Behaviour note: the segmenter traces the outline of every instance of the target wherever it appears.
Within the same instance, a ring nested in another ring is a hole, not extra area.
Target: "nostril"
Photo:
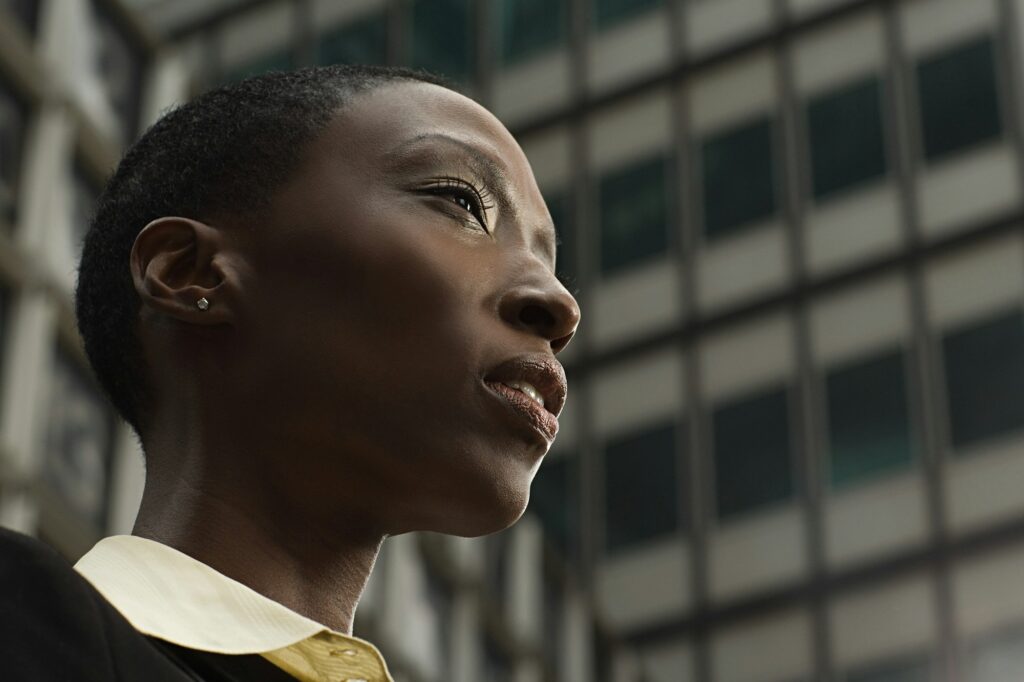
[[[521,309],[519,316],[521,323],[530,328],[546,334],[555,324],[555,319],[551,312],[542,306],[534,304],[528,304]]]

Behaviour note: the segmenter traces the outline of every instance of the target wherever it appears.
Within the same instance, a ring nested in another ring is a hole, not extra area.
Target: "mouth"
[[[487,387],[509,407],[544,436],[550,444],[557,434],[559,426],[557,417],[563,407],[567,393],[567,385],[562,365],[550,355],[539,354],[519,356],[501,364],[483,379]]]

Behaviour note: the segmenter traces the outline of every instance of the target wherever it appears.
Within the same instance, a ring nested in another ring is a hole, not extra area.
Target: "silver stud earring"
[[[208,309],[210,305],[210,303],[207,298],[203,297],[196,302],[197,307],[201,310],[204,311]]]

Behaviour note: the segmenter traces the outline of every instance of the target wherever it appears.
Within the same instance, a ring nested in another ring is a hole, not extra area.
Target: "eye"
[[[427,193],[447,198],[453,203],[474,218],[486,232],[487,226],[485,217],[486,211],[492,207],[486,202],[484,194],[471,185],[462,181],[451,178],[442,178],[434,185],[426,188]]]

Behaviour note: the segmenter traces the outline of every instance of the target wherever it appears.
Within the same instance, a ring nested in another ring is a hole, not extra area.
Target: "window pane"
[[[1024,312],[1014,311],[968,328],[956,331],[945,336],[942,341],[949,403],[952,444],[956,449],[1024,426]]]
[[[566,0],[500,0],[500,41],[502,64],[509,65],[523,61],[530,57],[551,49],[564,42],[566,33]]]
[[[570,291],[574,290],[577,280],[576,250],[575,229],[570,195],[565,192],[545,194],[546,203],[556,229],[559,241],[556,252],[556,272],[560,280]]]
[[[469,0],[413,0],[409,29],[411,37],[411,62],[413,66],[435,72],[457,81],[466,82],[470,80],[474,69],[475,46],[472,39],[473,31],[470,4]]]
[[[922,61],[918,64],[917,71],[919,104],[921,109],[924,151],[926,159],[933,161],[999,136],[1002,128],[999,109],[995,68],[994,45],[991,38],[986,37]]]
[[[0,80],[0,218],[12,224],[16,219],[17,198],[26,121],[26,113],[20,101],[6,88],[4,83]]]
[[[830,451],[830,477],[833,488],[876,477],[892,470],[905,468],[912,459],[912,444],[906,391],[903,353],[897,351],[879,357],[875,357],[829,371],[826,381]]]
[[[667,193],[668,187],[667,159],[661,156],[609,173],[599,180],[599,192],[601,243],[601,269],[604,274],[610,274],[667,251],[669,214]]]
[[[881,84],[878,78],[872,77],[865,81],[814,98],[808,103],[807,116],[809,128],[814,198],[820,199],[832,193],[858,185],[881,176],[886,172],[886,162],[881,103]]]
[[[793,494],[793,488],[790,458],[789,414],[786,389],[776,389],[725,404],[714,411],[713,424],[716,497],[718,518],[724,519],[787,499]]]
[[[928,660],[915,657],[916,658],[876,665],[861,669],[844,677],[846,682],[930,682],[930,664]]]
[[[106,505],[106,490],[113,443],[114,418],[104,398],[86,377],[84,371],[62,352],[58,352],[55,357],[52,377],[49,421],[46,438],[45,476],[72,510],[102,529],[105,521]]]
[[[970,648],[967,662],[971,672],[969,682],[1017,682],[1024,678],[1024,627],[1019,626],[987,637],[974,643]]]
[[[25,30],[30,34],[35,34],[38,22],[39,8],[39,0],[0,0],[0,5],[13,17],[18,20]]]
[[[676,464],[676,429],[673,423],[612,439],[605,445],[604,456],[605,523],[606,527],[605,544],[607,553],[613,553],[674,532],[678,529],[677,492],[679,486]]]
[[[775,175],[772,154],[772,142],[773,128],[771,118],[762,118],[714,135],[702,143],[702,163],[704,230],[709,239],[728,234],[755,221],[765,219],[774,214],[776,207]]]
[[[544,461],[537,473],[531,488],[529,509],[538,515],[547,534],[555,546],[561,550],[564,559],[575,559],[579,526],[579,476],[576,456],[570,456]]]
[[[337,28],[326,33],[318,40],[318,64],[383,64],[386,60],[386,18],[383,13],[368,15],[357,21]]]
[[[598,28],[605,28],[624,21],[653,8],[661,6],[664,0],[593,0],[592,11],[594,22]]]
[[[96,48],[96,69],[111,105],[119,120],[122,141],[127,143],[135,139],[137,131],[144,57],[143,52],[101,8],[100,3],[95,3],[95,27],[97,31]]]

